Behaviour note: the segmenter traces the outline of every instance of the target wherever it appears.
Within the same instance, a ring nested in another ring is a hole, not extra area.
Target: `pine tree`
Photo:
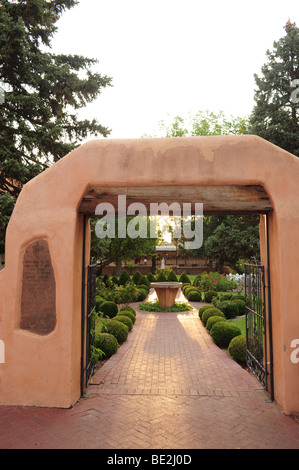
[[[23,185],[46,168],[67,154],[89,136],[108,135],[111,131],[99,124],[96,119],[90,120],[80,120],[75,112],[95,99],[105,87],[111,85],[111,78],[91,71],[97,60],[77,55],[54,54],[51,50],[51,40],[57,29],[56,24],[63,12],[77,5],[77,0],[20,0],[14,1],[0,0],[0,85],[5,94],[1,93],[0,108],[0,251],[3,251],[4,230],[16,200]]]
[[[263,66],[261,70],[261,78],[256,73],[254,76],[257,87],[255,91],[255,98],[256,104],[250,118],[250,132],[260,136],[295,155],[299,156],[299,62],[299,29],[296,24],[288,21],[284,28],[286,33],[279,41],[275,41],[273,47],[273,51],[266,51],[267,62]]]

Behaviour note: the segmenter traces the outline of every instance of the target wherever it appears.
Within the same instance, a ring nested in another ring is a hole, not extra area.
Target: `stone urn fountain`
[[[176,296],[179,289],[182,285],[182,283],[180,282],[152,282],[150,286],[154,288],[158,298],[160,305],[160,306],[167,307],[171,307],[174,305]]]

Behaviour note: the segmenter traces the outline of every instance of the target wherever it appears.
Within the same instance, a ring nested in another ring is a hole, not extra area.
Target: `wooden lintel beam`
[[[131,203],[138,202],[144,204],[147,210],[148,216],[150,213],[150,204],[163,202],[169,205],[174,202],[191,204],[191,208],[194,213],[194,203],[202,203],[204,214],[224,214],[265,213],[273,210],[271,202],[266,192],[262,186],[256,185],[238,186],[236,185],[232,186],[165,186],[143,187],[94,187],[90,188],[83,198],[78,211],[94,217],[97,204],[109,202],[114,206],[116,216],[118,212],[118,196],[126,196],[126,206],[128,207]]]

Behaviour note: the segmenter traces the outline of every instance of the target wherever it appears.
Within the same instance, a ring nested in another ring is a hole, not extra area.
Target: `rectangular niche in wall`
[[[52,264],[48,243],[46,240],[40,239],[29,244],[25,249],[23,261],[22,293],[21,304],[21,315],[20,328],[40,335],[46,335],[50,333],[55,329],[56,321],[56,287],[55,276]]]

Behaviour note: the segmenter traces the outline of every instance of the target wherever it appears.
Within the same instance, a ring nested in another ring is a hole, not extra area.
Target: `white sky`
[[[80,117],[95,118],[103,125],[112,129],[111,138],[138,138],[145,134],[154,134],[160,120],[177,115],[182,116],[202,110],[216,111],[223,110],[227,116],[247,116],[252,110],[255,84],[253,74],[260,74],[261,67],[266,61],[265,50],[274,48],[272,43],[285,35],[283,27],[288,19],[299,24],[299,0],[253,0],[246,2],[238,0],[217,0],[213,1],[189,0],[80,0],[80,4],[65,13],[57,24],[58,30],[52,41],[52,52],[57,53],[77,54],[100,60],[94,70],[113,78],[113,87],[105,88],[99,98],[80,113]]]

